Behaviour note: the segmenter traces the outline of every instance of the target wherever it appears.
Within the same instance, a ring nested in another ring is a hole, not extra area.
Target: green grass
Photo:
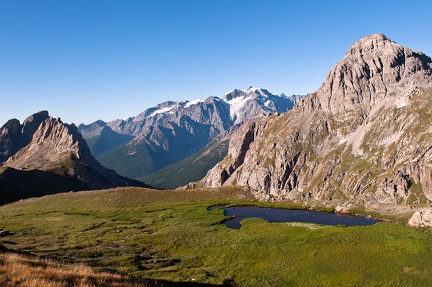
[[[84,262],[98,269],[110,269],[146,278],[219,284],[230,281],[239,286],[428,286],[432,280],[432,238],[431,233],[392,223],[381,223],[364,227],[336,227],[294,223],[269,223],[261,219],[244,219],[240,230],[230,229],[221,223],[225,219],[222,208],[207,212],[207,206],[223,204],[295,207],[287,203],[260,203],[253,201],[247,192],[232,187],[213,190],[161,191],[131,188],[125,189],[119,188],[110,190],[62,194],[19,202],[0,207],[0,228],[11,230],[15,235],[0,238],[0,245],[14,251],[73,262]]]

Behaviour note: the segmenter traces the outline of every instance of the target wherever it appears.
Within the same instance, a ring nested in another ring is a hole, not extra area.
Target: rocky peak
[[[31,141],[12,156],[3,164],[3,167],[23,171],[43,171],[62,176],[66,176],[69,180],[79,182],[79,185],[86,189],[98,189],[117,186],[132,185],[143,186],[144,184],[121,177],[113,171],[102,166],[91,154],[90,149],[75,125],[63,123],[60,118],[53,118],[48,116],[45,120],[41,122],[33,134]],[[35,123],[47,114],[37,115],[26,123]]]
[[[323,110],[339,117],[340,121],[351,121],[355,117],[365,118],[376,104],[380,101],[397,97],[401,92],[414,86],[431,86],[432,59],[420,52],[415,52],[392,41],[382,34],[375,34],[365,37],[353,44],[346,54],[329,73],[324,82],[317,92],[317,101]]]
[[[34,132],[30,143],[9,159],[6,163],[8,166],[19,169],[43,169],[57,160],[59,156],[71,156],[83,162],[87,162],[91,161],[91,153],[84,140],[74,124],[71,125],[65,124],[59,119],[49,117],[40,124]],[[34,128],[33,124],[37,121],[32,120],[29,128]]]
[[[272,95],[266,90],[258,87],[254,87],[250,86],[248,89],[244,90],[235,89],[231,91],[224,95],[223,99],[228,102],[229,102],[235,99],[243,97],[256,97],[258,96],[267,97]]]
[[[48,111],[42,111],[29,116],[21,126],[20,122],[16,119],[12,119],[7,122],[0,130],[0,163],[6,160],[13,155],[19,150],[23,147],[30,143],[34,133],[42,122],[49,117]]]
[[[25,119],[25,120],[22,127],[22,135],[21,146],[24,146],[30,143],[34,133],[35,133],[39,126],[42,122],[49,118],[49,114],[48,111],[41,111],[39,112],[34,114]]]
[[[0,130],[0,163],[6,160],[11,155],[18,151],[20,147],[21,135],[21,126],[19,120],[15,119],[12,119],[7,122],[3,126]]]
[[[272,114],[259,119],[253,124],[240,129],[231,137],[228,155],[213,168],[201,182],[206,186],[233,185],[244,186],[255,190],[265,198],[290,198],[300,202],[343,203],[367,204],[371,203],[394,204],[429,204],[432,200],[432,129],[430,125],[432,118],[431,98],[432,94],[432,60],[423,54],[398,45],[381,34],[366,37],[355,43],[329,73],[325,81],[317,92],[304,99],[291,111],[283,115]]]

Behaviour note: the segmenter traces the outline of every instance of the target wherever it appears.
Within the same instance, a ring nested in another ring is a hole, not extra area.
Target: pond
[[[217,208],[224,208],[224,216],[233,216],[233,218],[224,222],[225,226],[235,229],[239,229],[241,226],[240,221],[246,218],[261,218],[270,222],[302,222],[329,225],[362,226],[371,225],[377,222],[377,220],[360,216],[356,216],[344,215],[333,213],[304,210],[293,210],[277,208],[244,207],[234,207],[212,206],[207,209],[210,211]]]

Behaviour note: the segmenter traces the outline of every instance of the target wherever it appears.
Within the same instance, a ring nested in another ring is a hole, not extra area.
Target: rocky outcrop
[[[333,114],[336,120],[340,123],[347,121],[353,121],[359,123],[369,115],[373,108],[384,100],[414,86],[418,83],[430,82],[432,62],[430,58],[419,52],[415,52],[392,41],[382,34],[375,34],[366,37],[355,43],[329,73],[323,84],[317,92],[317,100],[323,111]],[[347,132],[353,131],[348,129]]]
[[[31,141],[3,163],[0,173],[0,204],[23,198],[73,190],[98,189],[129,185],[146,186],[142,183],[118,176],[115,172],[104,167],[92,156],[90,150],[75,125],[67,125],[60,120],[49,116],[36,127],[35,123],[40,121],[41,117],[33,117],[23,125],[23,138],[32,133]]]
[[[49,117],[42,122],[34,132],[31,142],[4,163],[4,167],[8,167],[23,170],[43,170],[78,179],[87,185],[88,189],[96,189],[134,184],[143,185],[143,184],[120,177],[113,171],[101,166],[99,162],[93,157],[85,141],[75,125],[64,124],[60,119]]]
[[[408,221],[408,225],[414,227],[432,227],[432,210],[430,209],[425,209],[417,211],[416,211]]]
[[[293,110],[283,115],[274,114],[261,118],[246,126],[233,136],[228,156],[215,166],[200,183],[206,186],[233,185],[246,186],[271,198],[288,198],[305,202],[317,201],[331,202],[336,206],[345,203],[367,203],[415,204],[429,202],[432,198],[431,180],[432,172],[432,130],[429,125],[432,120],[432,60],[423,54],[398,45],[380,33],[363,38],[354,45],[330,72],[319,90],[307,98],[301,100]],[[248,131],[253,126],[253,141],[240,150],[237,143],[246,142]]]

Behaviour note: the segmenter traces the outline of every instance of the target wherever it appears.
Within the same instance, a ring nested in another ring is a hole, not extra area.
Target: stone
[[[416,211],[408,221],[408,225],[412,227],[432,227],[432,209],[422,209],[424,210]]]

